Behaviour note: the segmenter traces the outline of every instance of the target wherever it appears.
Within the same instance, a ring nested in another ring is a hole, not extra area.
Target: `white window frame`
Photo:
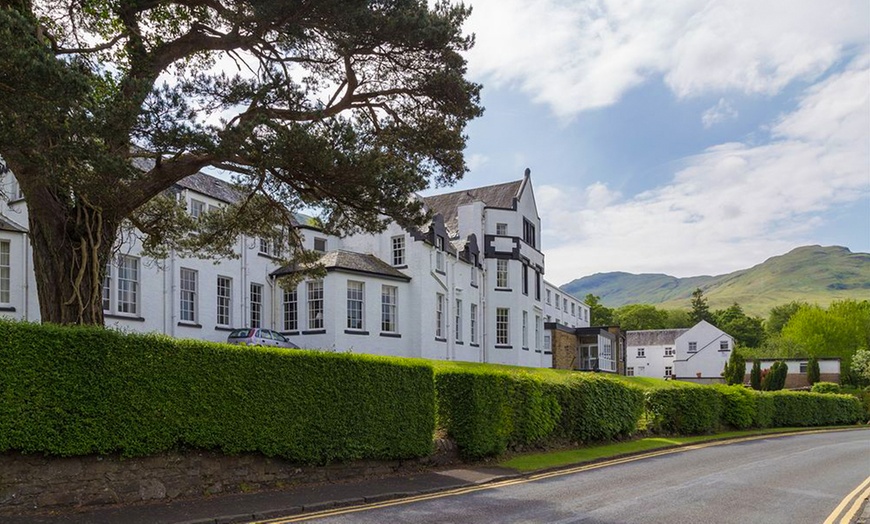
[[[478,286],[478,254],[471,254],[471,279],[470,284],[475,287]]]
[[[282,295],[283,331],[292,331],[294,332],[299,330],[298,317],[299,310],[298,307],[298,292],[296,286],[292,289],[284,289]]]
[[[118,314],[136,316],[139,312],[139,295],[140,267],[139,258],[126,255],[119,255],[117,259],[117,272],[116,279],[118,292],[117,296],[116,309]]]
[[[496,259],[496,288],[507,289],[510,287],[510,278],[508,259]]]
[[[645,355],[645,348],[643,347],[638,347],[637,350],[637,358],[646,358]]]
[[[626,376],[635,376],[635,368],[633,367],[626,367]]]
[[[444,246],[445,242],[443,237],[436,235],[435,239],[436,257],[436,271],[443,273],[447,272],[446,271],[445,263]]]
[[[664,371],[664,375],[665,377],[669,377],[673,375],[673,366],[665,366]]]
[[[528,329],[528,312],[524,310],[522,312],[522,347],[527,349],[529,348],[528,337],[529,330]]]
[[[181,322],[192,323],[196,323],[198,316],[198,271],[187,268],[180,268],[179,281],[180,281],[179,292],[179,318]]]
[[[406,250],[405,252],[406,238],[402,235],[391,237],[391,261],[393,266],[406,266]]]
[[[510,345],[510,308],[496,308],[496,314],[495,321],[496,327],[496,339],[495,344],[499,346],[506,346]]]
[[[387,333],[398,333],[398,286],[382,285],[382,291],[381,296],[382,306],[381,331]]]
[[[324,318],[324,284],[322,280],[306,281],[306,285],[308,308],[308,330],[323,330],[325,325]]]
[[[438,339],[445,339],[445,313],[444,309],[445,301],[445,295],[441,293],[436,293],[436,305],[435,328],[435,337]]]
[[[8,240],[0,240],[0,304],[11,304],[11,242]]]
[[[470,344],[476,344],[478,339],[478,321],[477,317],[478,313],[478,305],[474,303],[470,303],[470,312],[469,316],[470,322]]]
[[[693,353],[697,352],[697,342],[695,341],[691,341],[689,342],[688,343],[688,352]]]
[[[726,351],[730,350],[730,345],[728,340],[720,340],[720,351]]]
[[[263,284],[255,283],[250,283],[250,327],[255,328],[259,328],[263,327],[263,298],[264,288]]]
[[[190,203],[190,214],[193,218],[198,219],[205,213],[207,208],[205,202],[197,199],[191,198]]]
[[[455,340],[458,342],[463,342],[462,327],[462,299],[455,299],[455,324],[454,328],[455,336]]]
[[[350,330],[361,331],[365,329],[365,282],[348,280],[346,287],[346,328]]]
[[[216,325],[230,328],[232,324],[232,278],[219,275],[216,279]]]
[[[671,346],[668,346],[664,348],[664,356],[667,357],[674,357],[675,355],[675,348]]]

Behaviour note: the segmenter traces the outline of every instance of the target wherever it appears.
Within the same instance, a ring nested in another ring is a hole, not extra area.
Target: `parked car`
[[[231,332],[227,339],[227,343],[234,344],[260,346],[272,346],[288,348],[298,348],[299,347],[279,332],[268,329],[260,328],[245,328],[241,329],[236,329]]]

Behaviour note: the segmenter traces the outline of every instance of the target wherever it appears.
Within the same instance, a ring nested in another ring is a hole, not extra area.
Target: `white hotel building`
[[[545,281],[545,258],[541,248],[541,226],[528,169],[522,180],[422,198],[434,217],[426,227],[410,232],[393,223],[382,233],[341,238],[326,235],[304,216],[298,216],[297,226],[304,235],[304,248],[324,253],[320,260],[327,272],[323,279],[301,281],[294,289],[283,289],[277,279],[294,269],[280,267],[267,242],[245,236],[237,239],[237,258],[216,261],[174,256],[159,261],[143,257],[135,238],[129,240],[109,267],[104,287],[105,325],[136,332],[158,332],[178,337],[225,341],[229,330],[240,327],[267,327],[283,333],[301,347],[361,353],[545,367],[553,366],[549,331],[545,332],[544,322],[571,328],[589,327],[589,306]],[[5,198],[0,203],[0,315],[34,321],[40,320],[27,227],[27,207],[9,173],[2,180]],[[182,180],[173,189],[194,216],[237,199],[235,191],[222,180],[200,173]]]

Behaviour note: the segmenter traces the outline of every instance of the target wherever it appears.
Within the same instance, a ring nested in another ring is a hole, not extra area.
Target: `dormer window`
[[[534,248],[536,248],[536,229],[534,225],[528,220],[524,218],[523,223],[523,239],[525,243]]]
[[[444,273],[445,271],[444,246],[444,238],[440,236],[435,236],[436,256],[436,271]]]

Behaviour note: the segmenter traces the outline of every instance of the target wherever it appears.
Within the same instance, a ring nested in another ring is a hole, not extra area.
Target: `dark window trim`
[[[543,352],[543,353],[547,355],[551,355],[552,353],[553,352],[548,350]]]
[[[441,338],[436,336],[435,339],[436,342],[447,342],[447,339],[445,338]]]
[[[446,275],[446,271],[444,271],[436,269],[435,272],[435,273],[443,275],[447,276]]]
[[[402,264],[404,265],[394,265],[390,267],[392,267],[396,269],[407,269],[409,266],[406,264]]]
[[[0,311],[5,312],[15,312],[16,310],[17,309],[13,306],[0,306]],[[108,316],[104,314],[104,317]]]
[[[200,324],[196,323],[179,321],[176,326],[183,327],[188,327],[192,328],[201,329],[203,326]],[[116,318],[121,318],[123,319],[128,317],[113,317]]]
[[[382,332],[378,335],[381,337],[390,338],[402,338],[402,336],[400,333]]]
[[[361,330],[357,330],[345,329],[344,332],[345,334],[358,335],[369,335],[369,331]]]
[[[104,312],[104,318],[114,319],[119,320],[127,320],[135,322],[144,322],[146,318],[139,316],[131,316],[115,314],[107,313]]]
[[[280,257],[273,255],[268,254],[261,252],[257,251],[257,256],[265,258],[272,260],[278,260],[281,258]]]
[[[525,351],[529,351],[529,348],[527,347],[522,347],[521,349]]]
[[[500,345],[496,344],[494,347],[497,349],[513,349],[513,346],[511,345]]]
[[[215,331],[218,331],[231,332],[236,330],[234,328],[219,326],[215,326]]]
[[[476,343],[472,343],[468,345],[471,347],[475,347],[476,348],[480,347],[480,345]]]
[[[462,341],[456,341],[455,344],[458,345],[464,345],[464,342]]]
[[[512,289],[510,288],[494,288],[494,291],[501,292],[512,292]]]
[[[479,287],[479,285],[474,283],[472,283],[471,282],[470,287],[477,288]]]
[[[326,329],[317,329],[315,330],[304,330],[300,333],[303,335],[313,335],[326,334]]]
[[[297,330],[295,331],[278,332],[280,333],[286,337],[287,336],[297,336],[301,333]]]

